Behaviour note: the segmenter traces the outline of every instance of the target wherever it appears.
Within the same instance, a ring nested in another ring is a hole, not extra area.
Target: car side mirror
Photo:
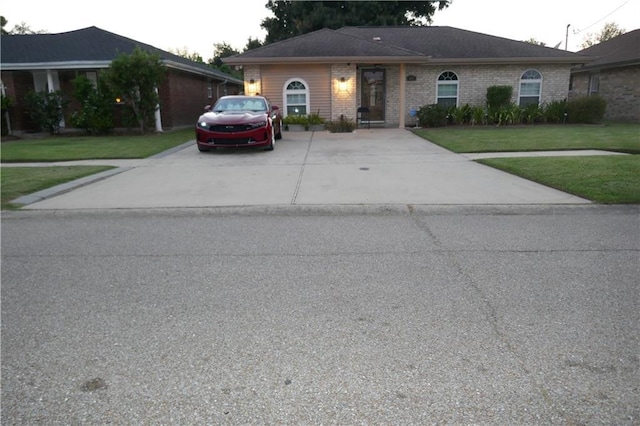
[[[207,112],[211,111],[211,107],[212,109],[211,105],[207,105],[204,107],[204,111]]]
[[[273,104],[271,108],[274,112],[275,111],[279,110],[279,107],[274,105]]]

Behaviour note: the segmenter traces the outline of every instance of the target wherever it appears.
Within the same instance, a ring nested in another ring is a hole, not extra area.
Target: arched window
[[[285,116],[290,115],[307,115],[309,110],[309,93],[308,86],[304,80],[298,78],[296,79],[292,79],[285,83],[283,98],[285,102]]]
[[[537,70],[527,70],[522,75],[520,81],[519,105],[525,107],[529,105],[539,105],[540,101],[542,81],[542,76]]]
[[[444,107],[456,107],[458,100],[458,76],[453,72],[447,71],[440,74],[437,84],[437,104]]]

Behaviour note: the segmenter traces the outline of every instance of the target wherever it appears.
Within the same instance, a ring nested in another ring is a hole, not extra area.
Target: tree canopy
[[[265,18],[260,26],[267,31],[265,44],[271,43],[325,28],[336,29],[346,26],[372,26],[427,25],[432,22],[431,17],[437,10],[441,10],[449,6],[450,0],[413,1],[319,1],[272,0],[268,0],[266,6],[276,16]]]
[[[608,40],[623,34],[627,31],[619,27],[616,23],[608,22],[604,26],[600,32],[595,34],[590,33],[586,35],[581,46],[584,49]]]
[[[132,53],[120,53],[112,62],[109,68],[103,72],[103,76],[113,93],[120,97],[122,102],[129,107],[140,129],[142,135],[145,131],[148,124],[153,123],[155,112],[158,108],[160,100],[156,89],[165,77],[166,69],[158,54],[148,52],[136,47]]]

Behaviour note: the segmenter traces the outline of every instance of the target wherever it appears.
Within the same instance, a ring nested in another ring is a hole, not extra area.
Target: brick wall
[[[607,103],[604,119],[608,121],[640,122],[640,79],[640,66],[629,66],[599,71],[599,88],[598,95],[604,98]],[[569,99],[574,99],[581,96],[587,96],[589,93],[589,83],[591,74],[587,72],[575,73],[573,76],[573,87]]]
[[[486,93],[488,87],[496,85],[508,85],[513,87],[512,102],[518,104],[520,78],[527,69],[534,69],[542,73],[542,82],[541,105],[556,100],[562,100],[568,97],[570,70],[570,65],[553,65],[533,64],[528,66],[516,65],[489,65],[467,66],[427,66],[407,65],[406,70],[406,75],[416,76],[416,81],[406,81],[406,102],[405,106],[407,123],[412,123],[414,119],[410,117],[411,108],[417,110],[422,106],[437,103],[437,80],[440,74],[446,71],[454,72],[458,77],[458,107],[467,104],[474,106],[484,106],[486,102]],[[389,83],[397,80],[388,79]]]

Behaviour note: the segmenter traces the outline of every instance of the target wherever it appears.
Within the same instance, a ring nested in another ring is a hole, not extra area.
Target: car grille
[[[253,128],[249,125],[211,125],[213,126],[209,126],[209,130],[215,132],[222,132],[226,133],[246,131],[251,129]]]
[[[212,142],[212,143],[220,145],[234,145],[247,144],[251,142],[251,138],[233,138],[227,139],[221,138],[217,138],[210,141]]]

